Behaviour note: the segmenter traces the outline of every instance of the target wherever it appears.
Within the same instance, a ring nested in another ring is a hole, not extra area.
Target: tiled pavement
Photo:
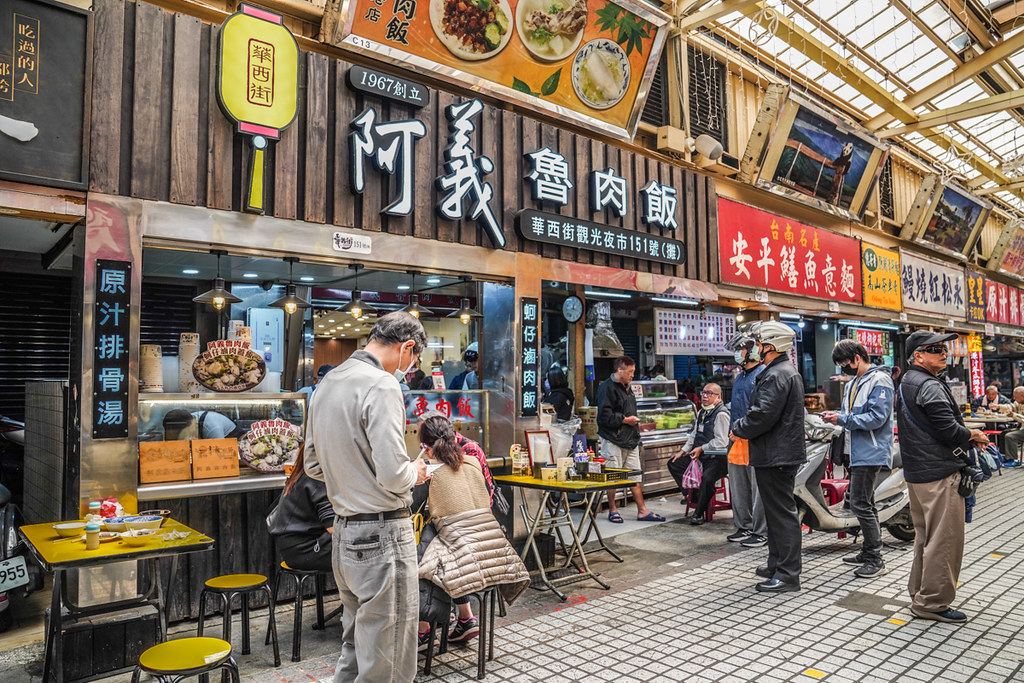
[[[983,485],[973,524],[967,526],[967,543],[957,603],[972,619],[960,626],[915,620],[907,608],[906,582],[911,560],[910,544],[895,543],[884,553],[890,573],[872,580],[856,579],[839,558],[850,552],[850,541],[819,533],[804,536],[802,592],[767,596],[754,592],[754,566],[765,561],[766,549],[744,550],[718,541],[732,529],[727,516],[701,528],[670,522],[615,536],[611,544],[634,558],[624,565],[599,560],[598,566],[612,586],[610,592],[585,584],[570,585],[566,604],[547,593],[530,592],[496,623],[495,659],[487,664],[487,681],[685,681],[689,682],[862,681],[936,681],[977,682],[1024,681],[1024,516],[1021,512],[1024,470],[1010,470]],[[337,625],[324,632],[304,631],[304,662],[290,664],[290,612],[278,615],[284,666],[273,669],[254,636],[254,655],[239,657],[244,681],[266,683],[329,681],[336,658]],[[475,643],[435,657],[433,674],[415,680],[473,681],[476,673]],[[680,549],[695,543],[701,533],[714,544],[694,555]]]

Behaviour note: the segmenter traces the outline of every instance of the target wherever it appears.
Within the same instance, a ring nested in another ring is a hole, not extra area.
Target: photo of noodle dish
[[[605,38],[599,38],[584,45],[575,56],[572,68],[572,81],[575,92],[582,102],[591,108],[600,110],[607,109],[617,104],[625,95],[629,85],[631,70],[630,64],[623,49],[613,41]]]
[[[582,40],[587,20],[587,7],[586,0],[520,0],[516,10],[516,24],[521,40],[528,51],[536,58],[543,61],[555,61],[567,57],[578,47]]]
[[[209,350],[199,355],[193,363],[193,375],[200,384],[211,390],[219,392],[238,392],[250,389],[258,385],[263,379],[266,373],[266,365],[262,357],[251,350],[247,349],[227,353],[217,350]]]
[[[492,57],[500,52],[508,43],[511,37],[510,23],[512,12],[508,0],[431,0],[429,7],[430,20],[435,34],[443,45],[455,56],[465,61],[477,61]]]

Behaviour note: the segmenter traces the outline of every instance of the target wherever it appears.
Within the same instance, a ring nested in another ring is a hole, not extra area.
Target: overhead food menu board
[[[345,4],[336,35],[325,35],[326,39],[354,51],[376,55],[401,66],[427,73],[584,124],[611,135],[631,140],[657,66],[670,17],[647,3],[624,0],[614,3],[603,0],[388,0],[351,0]]]
[[[735,334],[735,319],[733,315],[716,314],[668,309],[655,309],[655,324],[656,330],[655,353],[659,355],[733,355],[725,345]]]

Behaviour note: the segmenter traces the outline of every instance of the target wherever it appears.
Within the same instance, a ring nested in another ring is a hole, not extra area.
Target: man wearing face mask
[[[874,482],[880,468],[892,469],[892,462],[894,386],[888,368],[869,363],[867,350],[855,340],[845,339],[836,344],[832,353],[832,359],[846,375],[853,377],[845,386],[841,412],[824,412],[821,416],[824,421],[844,427],[847,432],[845,446],[849,455],[850,507],[858,519],[863,539],[861,551],[855,555],[843,558],[843,562],[858,566],[853,575],[863,578],[879,576],[887,572],[881,553],[882,546],[881,535],[874,498]]]
[[[702,406],[698,414],[695,427],[690,433],[682,449],[669,460],[668,467],[670,473],[676,481],[678,486],[682,486],[682,477],[691,460],[699,460],[702,470],[702,476],[697,495],[696,506],[690,521],[691,526],[704,524],[706,511],[714,495],[716,483],[727,473],[727,462],[725,452],[729,442],[728,438],[730,426],[729,411],[722,402],[721,386],[709,382],[700,393]],[[721,451],[721,453],[709,453],[705,451]]]
[[[424,330],[417,318],[402,311],[383,315],[372,328],[366,348],[355,352],[321,381],[309,404],[305,435],[305,472],[312,478],[324,482],[336,517],[333,527],[333,569],[344,610],[341,654],[334,679],[335,683],[359,680],[412,682],[416,671],[418,606],[417,555],[410,509],[413,487],[428,479],[424,459],[410,461],[404,439],[405,411],[399,380],[415,366],[427,340]]]

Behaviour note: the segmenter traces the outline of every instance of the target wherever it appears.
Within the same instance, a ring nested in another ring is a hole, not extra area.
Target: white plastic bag
[[[696,489],[700,486],[702,478],[702,468],[698,460],[694,459],[685,471],[682,477],[681,484],[681,489]]]
[[[564,423],[555,423],[548,426],[547,429],[549,433],[552,451],[552,456],[556,462],[559,457],[566,457],[570,455],[572,445],[573,437],[580,429],[582,422],[578,416]]]

